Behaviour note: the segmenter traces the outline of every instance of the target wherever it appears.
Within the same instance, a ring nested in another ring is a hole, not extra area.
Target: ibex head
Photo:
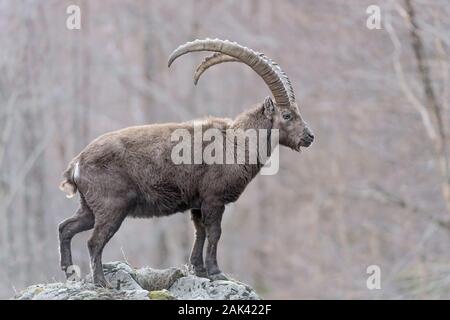
[[[306,147],[310,146],[314,139],[314,135],[300,115],[299,109],[295,99],[294,91],[290,81],[285,72],[282,71],[278,64],[261,53],[256,52],[248,48],[227,40],[210,39],[192,41],[180,46],[170,55],[168,65],[170,66],[175,59],[187,53],[197,51],[212,51],[216,53],[204,59],[197,69],[194,76],[194,82],[196,85],[200,77],[207,69],[214,65],[226,62],[240,62],[245,64],[252,68],[264,81],[270,89],[275,101],[274,104],[271,98],[266,98],[264,102],[265,114],[273,121],[273,129],[279,129],[280,144],[289,147],[299,152],[300,147]]]

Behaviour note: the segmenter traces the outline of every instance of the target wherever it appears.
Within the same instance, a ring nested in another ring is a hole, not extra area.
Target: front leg
[[[223,205],[218,206],[214,206],[202,205],[202,219],[205,227],[207,240],[208,240],[206,251],[206,269],[208,276],[211,280],[227,280],[226,276],[222,273],[218,266],[217,259],[217,250],[218,242],[220,238],[221,234],[221,222],[223,213],[225,209]]]
[[[191,209],[191,217],[194,224],[195,230],[195,239],[191,253],[190,262],[194,269],[195,274],[200,277],[204,277],[207,275],[203,260],[203,252],[204,244],[206,237],[206,233],[205,228],[202,222],[202,214],[200,209]]]

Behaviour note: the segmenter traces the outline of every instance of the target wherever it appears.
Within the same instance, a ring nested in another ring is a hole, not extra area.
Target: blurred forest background
[[[7,298],[30,284],[65,280],[59,266],[57,230],[58,222],[74,214],[78,200],[68,200],[58,188],[62,172],[70,160],[98,135],[127,126],[158,122],[181,121],[209,115],[233,117],[270,94],[262,80],[247,67],[239,64],[221,65],[206,73],[195,88],[193,84],[193,71],[204,55],[194,54],[184,57],[169,70],[166,61],[171,51],[184,42],[197,38],[215,37],[232,40],[267,54],[281,65],[293,82],[303,115],[316,134],[316,142],[300,154],[284,149],[280,150],[280,172],[274,176],[257,176],[238,202],[226,208],[219,257],[223,271],[253,286],[265,298],[450,298],[450,175],[449,171],[450,97],[450,4],[448,0],[348,1],[282,0],[215,1],[59,0],[0,0],[0,297]],[[187,262],[194,235],[188,213],[149,220],[127,220],[105,249],[104,261],[127,259],[134,266],[170,267]],[[90,271],[86,242],[90,231],[75,237],[73,242],[74,262],[80,266],[84,275]],[[81,7],[82,30],[68,30],[66,8],[73,3]],[[370,264],[381,267],[381,290],[368,290],[366,269]],[[373,4],[381,7],[381,30],[366,28],[367,7]]]

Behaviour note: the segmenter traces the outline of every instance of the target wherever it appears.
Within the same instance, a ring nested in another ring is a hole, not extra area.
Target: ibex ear
[[[264,113],[270,120],[275,112],[275,105],[272,99],[269,96],[265,98],[263,105],[264,111]]]

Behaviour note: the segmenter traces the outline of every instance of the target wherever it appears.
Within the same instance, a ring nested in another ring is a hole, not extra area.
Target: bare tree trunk
[[[443,107],[438,101],[431,79],[432,78],[429,66],[426,60],[426,56],[424,40],[420,32],[414,7],[411,0],[405,0],[406,13],[410,24],[410,33],[411,43],[416,60],[419,75],[423,88],[423,92],[425,101],[425,105],[434,118],[437,134],[437,138],[434,143],[435,150],[439,165],[440,174],[442,180],[441,185],[441,189],[444,201],[445,201],[448,213],[450,216],[450,172],[448,155],[446,131],[445,123],[442,115]]]

